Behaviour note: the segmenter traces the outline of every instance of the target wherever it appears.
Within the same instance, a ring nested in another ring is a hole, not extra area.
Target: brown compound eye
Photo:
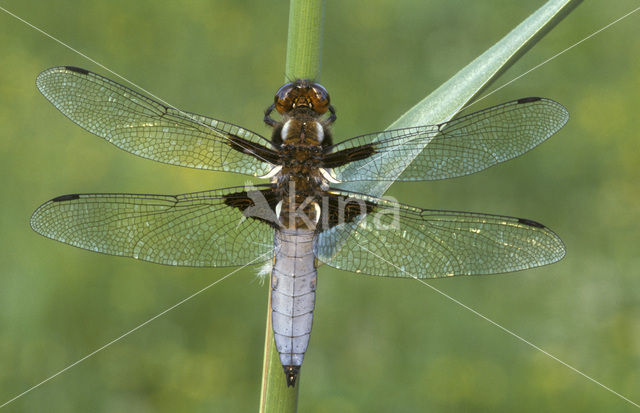
[[[274,100],[275,107],[279,114],[283,114],[289,112],[294,106],[295,99],[294,94],[297,95],[295,92],[298,86],[291,82],[284,85],[277,91]]]
[[[316,113],[321,114],[326,113],[329,107],[330,103],[330,98],[328,93],[326,89],[321,85],[316,83],[312,83],[310,87],[309,96],[312,104],[312,108]]]

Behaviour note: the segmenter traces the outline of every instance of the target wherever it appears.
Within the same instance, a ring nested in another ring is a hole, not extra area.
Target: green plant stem
[[[289,80],[298,79],[318,79],[321,65],[321,43],[323,28],[324,0],[290,0],[290,7],[286,65],[286,78]]]
[[[321,41],[324,0],[290,0],[290,6],[285,81],[299,78],[310,79],[317,79],[320,72]],[[288,413],[297,411],[298,392],[301,379],[301,372],[294,387],[287,387],[284,374],[274,342],[272,326],[272,315],[270,293],[269,288],[269,295],[265,339],[263,371],[259,412],[264,413],[275,412]]]
[[[265,340],[263,370],[259,413],[278,412],[288,413],[297,411],[298,390],[300,381],[300,376],[295,387],[287,387],[283,369],[275,345],[272,327],[270,289],[269,293],[267,319],[265,336]]]

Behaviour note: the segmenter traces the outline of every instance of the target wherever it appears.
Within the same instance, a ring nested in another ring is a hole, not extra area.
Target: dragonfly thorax
[[[319,146],[323,142],[325,133],[324,130],[324,126],[318,121],[304,114],[304,116],[288,119],[284,123],[280,133],[282,141],[286,144],[313,145]]]

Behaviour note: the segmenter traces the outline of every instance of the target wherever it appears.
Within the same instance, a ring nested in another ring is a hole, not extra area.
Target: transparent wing
[[[486,214],[422,209],[408,206],[386,200],[344,191],[331,191],[332,196],[339,197],[342,201],[331,201],[328,205],[348,205],[344,221],[319,234],[316,243],[316,254],[318,259],[333,267],[354,272],[381,276],[431,278],[460,275],[472,275],[502,273],[526,269],[556,262],[565,255],[565,248],[559,237],[544,225],[526,219]],[[359,203],[363,212],[355,217],[354,212]],[[340,211],[331,211],[332,216],[337,216]]]
[[[330,153],[325,155],[325,167],[333,168],[332,175],[337,179],[344,182],[354,181],[387,180],[407,181],[444,179],[471,174],[516,157],[528,151],[548,138],[564,126],[569,116],[567,110],[557,102],[543,98],[524,98],[485,109],[441,124],[385,131],[353,138],[333,146]],[[403,170],[407,159],[415,159]]]
[[[104,77],[83,69],[72,67],[55,67],[42,72],[37,78],[36,85],[44,96],[58,109],[78,125],[124,150],[142,157],[165,163],[195,168],[241,173],[258,177],[269,172],[278,158],[269,141],[257,134],[229,123],[171,108]]]
[[[177,195],[99,194],[76,194],[60,196],[45,203],[36,210],[31,219],[31,226],[37,232],[45,236],[77,247],[108,254],[129,257],[162,264],[184,266],[232,266],[263,262],[272,257],[274,229],[266,220],[245,217],[243,210],[253,205],[252,198],[238,188],[226,188],[217,190]],[[257,191],[269,198],[272,190]]]

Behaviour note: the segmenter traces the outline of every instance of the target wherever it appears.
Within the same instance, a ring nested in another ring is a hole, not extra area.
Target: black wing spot
[[[66,69],[71,71],[85,75],[89,74],[90,73],[88,70],[81,68],[73,66],[65,66]]]
[[[322,211],[321,226],[322,230],[326,230],[341,224],[353,222],[357,217],[373,213],[377,210],[378,206],[376,203],[363,199],[333,194],[324,194],[322,201]]]
[[[233,149],[241,153],[250,155],[261,161],[270,163],[274,165],[279,164],[280,159],[278,153],[271,149],[232,134],[228,134],[228,139],[225,143]]]
[[[537,97],[525,97],[527,98],[522,98],[517,100],[517,103],[520,104],[528,103],[533,102],[539,101],[543,98]]]
[[[355,147],[344,149],[337,152],[327,153],[322,157],[321,167],[328,168],[335,168],[353,162],[366,159],[377,153],[377,147],[375,143],[367,144]]]
[[[75,200],[80,198],[80,195],[78,194],[67,194],[69,195],[64,195],[56,197],[51,200],[53,202],[59,202]]]
[[[519,218],[518,221],[519,223],[534,227],[539,228],[544,228],[546,227],[542,224],[535,221],[523,218]]]
[[[277,194],[272,188],[258,191],[258,190],[248,192],[244,191],[223,195],[224,203],[228,206],[240,210],[246,217],[260,220],[277,229],[277,217],[274,212],[279,201]],[[266,202],[266,205],[256,205],[256,202],[261,203]]]

